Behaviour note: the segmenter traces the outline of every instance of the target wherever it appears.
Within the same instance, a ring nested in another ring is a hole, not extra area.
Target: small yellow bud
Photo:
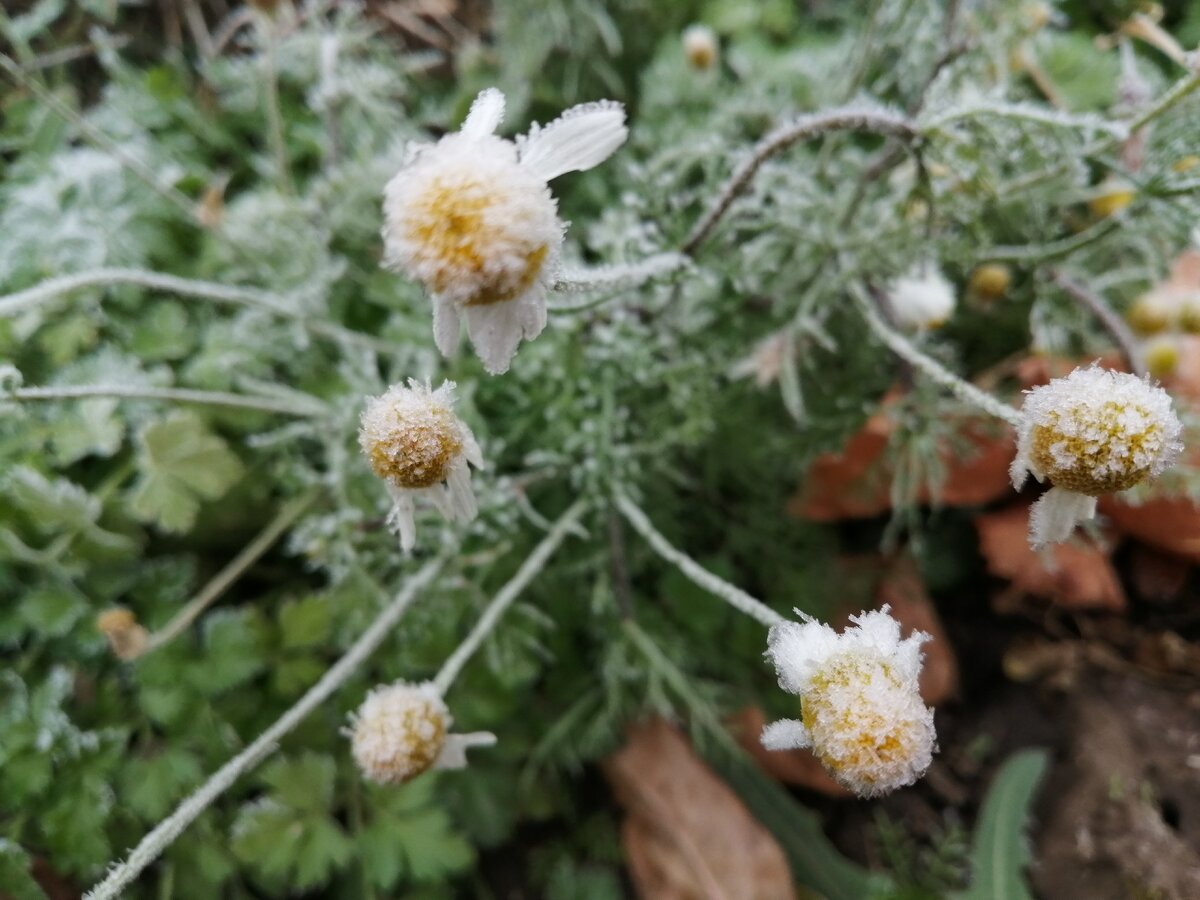
[[[988,263],[979,266],[974,270],[970,278],[968,286],[971,295],[987,301],[992,301],[1003,297],[1011,286],[1012,276],[1010,268],[1006,265],[999,263]]]
[[[1175,162],[1171,167],[1174,172],[1179,173],[1184,173],[1200,165],[1200,156],[1196,155],[1188,155]]]
[[[719,57],[719,43],[716,35],[710,27],[700,24],[694,24],[685,29],[682,35],[684,54],[689,64],[694,68],[701,71],[708,71],[716,65]]]
[[[138,623],[135,614],[129,609],[122,607],[115,607],[99,614],[96,620],[97,629],[106,637],[114,654],[122,660],[131,660],[141,655],[147,647],[149,635],[146,629]]]
[[[1179,328],[1187,334],[1200,334],[1200,295],[1193,294],[1184,299],[1179,314]]]
[[[1108,177],[1097,187],[1096,192],[1088,202],[1089,211],[1097,218],[1106,218],[1118,214],[1130,205],[1136,197],[1136,192],[1135,188],[1122,180],[1114,177]]]
[[[1126,313],[1126,318],[1130,326],[1136,331],[1145,335],[1157,334],[1167,329],[1171,324],[1173,313],[1170,303],[1161,295],[1154,292],[1150,292],[1139,297]]]
[[[1177,341],[1169,337],[1161,337],[1153,340],[1144,347],[1144,354],[1147,367],[1151,376],[1156,379],[1162,379],[1174,373],[1178,366],[1180,359],[1180,349]]]

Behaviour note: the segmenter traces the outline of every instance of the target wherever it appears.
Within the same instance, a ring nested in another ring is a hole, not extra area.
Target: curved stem
[[[656,530],[644,512],[622,493],[616,493],[615,498],[616,506],[629,523],[647,542],[654,551],[665,560],[674,565],[688,578],[703,589],[724,600],[737,610],[755,619],[768,627],[787,621],[784,617],[744,591],[706,570],[690,557],[670,544],[663,535]]]
[[[445,662],[432,683],[443,696],[449,689],[460,672],[485,639],[493,630],[503,614],[532,579],[541,571],[552,554],[575,527],[585,508],[585,503],[581,500],[575,503],[559,518],[550,531],[528,556],[517,572],[500,590],[490,602],[469,634]]]
[[[374,652],[401,618],[420,591],[430,583],[442,567],[444,560],[440,557],[424,565],[404,586],[394,599],[377,617],[352,646],[301,699],[239,754],[224,765],[199,789],[179,805],[174,812],[147,834],[125,861],[112,868],[106,878],[85,895],[85,900],[113,900],[152,862],[210,805],[242,775],[253,768],[275,750],[277,742],[346,682],[363,662]]]
[[[668,252],[654,255],[633,263],[619,264],[587,269],[568,269],[561,272],[551,288],[556,292],[563,293],[580,293],[638,286],[657,277],[668,274],[688,265],[689,258],[682,253]],[[569,302],[555,305],[551,308],[571,308]]]
[[[284,506],[277,515],[251,543],[247,545],[200,590],[167,624],[150,635],[146,646],[140,655],[144,655],[160,648],[181,634],[248,569],[263,556],[285,531],[293,525],[311,506],[320,493],[320,489],[314,488]]]
[[[184,296],[197,297],[223,303],[246,306],[263,310],[278,316],[299,321],[314,334],[367,347],[378,352],[390,352],[391,345],[365,334],[347,329],[329,322],[310,319],[293,308],[284,297],[252,288],[233,286],[130,268],[102,268],[47,280],[30,288],[0,297],[0,317],[12,316],[62,294],[89,287],[127,284]]]
[[[1102,297],[1068,276],[1057,270],[1050,270],[1049,275],[1050,280],[1093,315],[1109,333],[1134,374],[1144,378],[1148,373],[1145,358],[1131,330]]]
[[[926,376],[947,388],[959,398],[1006,422],[1015,428],[1020,426],[1022,419],[1020,410],[1000,401],[948,370],[943,365],[919,350],[906,338],[887,325],[869,300],[858,286],[853,286],[853,294],[857,305],[869,328],[883,344]]]
[[[823,113],[805,115],[771,132],[754,147],[749,158],[739,165],[716,198],[694,227],[681,248],[681,253],[691,256],[706,239],[737,197],[746,190],[758,170],[768,159],[798,142],[836,131],[853,130],[893,136],[912,141],[920,136],[914,124],[900,114],[880,109],[847,107]]]
[[[328,409],[314,399],[311,406],[297,404],[274,398],[231,393],[172,388],[128,387],[117,385],[81,385],[77,386],[16,388],[1,394],[0,398],[22,401],[47,401],[101,397],[141,400],[152,400],[229,407],[302,417],[318,417],[328,413]]]
[[[1120,219],[1109,217],[1074,235],[1063,239],[1032,245],[997,246],[979,253],[978,258],[981,262],[1006,262],[1021,263],[1042,262],[1066,256],[1105,237],[1120,228]]]

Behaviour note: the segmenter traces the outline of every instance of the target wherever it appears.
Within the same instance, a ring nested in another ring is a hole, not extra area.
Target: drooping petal
[[[467,764],[466,750],[472,747],[493,746],[497,740],[494,734],[487,732],[477,732],[465,734],[450,734],[446,736],[440,753],[433,765],[433,769],[458,769],[465,768]]]
[[[433,305],[433,324],[435,343],[438,349],[444,356],[449,357],[453,355],[457,348],[460,334],[460,324],[458,310],[452,302],[435,299]]]
[[[544,307],[544,296],[532,294],[512,300],[477,306],[466,306],[464,310],[467,322],[467,329],[476,352],[488,373],[495,375],[502,374],[507,371],[518,346],[523,338],[527,340],[536,338],[545,322],[544,313],[528,308],[531,304]]]
[[[480,92],[474,101],[460,130],[462,134],[474,137],[481,137],[493,134],[503,119],[505,108],[505,97],[498,89],[489,88]]]
[[[544,127],[533,126],[527,136],[518,141],[521,165],[546,182],[566,172],[589,170],[606,159],[625,141],[628,131],[625,125],[625,112],[622,104],[611,101],[602,101],[573,107]]]
[[[415,544],[415,527],[414,506],[410,492],[399,490],[392,490],[393,504],[387,518],[387,524],[399,533],[402,550],[407,551],[411,550]]]
[[[1055,487],[1042,495],[1032,508],[1030,518],[1030,542],[1035,550],[1048,544],[1066,541],[1080,522],[1094,518],[1098,498]]]
[[[767,750],[782,750],[798,748],[805,748],[811,746],[811,737],[808,731],[800,720],[784,719],[769,724],[765,727],[761,737],[761,743]]]

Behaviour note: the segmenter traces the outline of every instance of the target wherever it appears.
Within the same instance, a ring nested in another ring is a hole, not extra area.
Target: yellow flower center
[[[1030,458],[1055,486],[1087,495],[1096,496],[1126,489],[1138,483],[1148,474],[1163,444],[1162,427],[1153,420],[1147,410],[1139,406],[1109,401],[1097,410],[1069,411],[1066,415],[1077,421],[1072,424],[1084,424],[1083,434],[1067,434],[1062,426],[1063,415],[1053,411],[1050,423],[1035,425],[1031,431]],[[1131,430],[1121,417],[1130,412],[1138,414],[1146,423],[1140,430]]]
[[[434,404],[423,410],[392,409],[394,420],[386,429],[377,429],[364,434],[364,448],[370,466],[379,477],[405,489],[428,488],[445,480],[455,459],[463,450],[462,432],[454,414],[445,406]]]
[[[435,178],[417,199],[408,213],[407,238],[419,247],[423,263],[433,262],[435,270],[427,285],[436,293],[442,293],[468,276],[479,286],[466,301],[467,306],[481,306],[510,300],[525,292],[536,280],[550,249],[547,244],[521,239],[510,223],[497,221],[488,215],[489,210],[506,202],[502,187],[476,180]],[[494,263],[497,246],[513,248],[510,261],[503,265],[488,265],[489,259]]]
[[[833,774],[848,776],[855,782],[871,785],[891,775],[894,766],[912,757],[912,722],[868,700],[867,691],[873,687],[903,690],[903,683],[888,662],[856,653],[844,653],[831,659],[814,677],[802,700],[802,721],[812,737],[814,753]]]

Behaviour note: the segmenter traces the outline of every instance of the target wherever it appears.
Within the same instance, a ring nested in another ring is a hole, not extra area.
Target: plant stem
[[[1148,372],[1145,358],[1132,332],[1121,318],[1101,296],[1058,270],[1050,270],[1049,275],[1050,280],[1059,287],[1070,297],[1094,315],[1108,332],[1121,352],[1133,373],[1139,377],[1145,377]]]
[[[10,317],[59,295],[90,287],[127,284],[184,296],[197,297],[218,302],[261,309],[283,318],[296,320],[314,334],[363,346],[378,352],[389,352],[394,348],[388,343],[329,322],[310,319],[295,309],[285,297],[253,288],[233,286],[130,268],[102,268],[49,279],[30,288],[0,297],[0,317]]]
[[[277,742],[346,682],[363,662],[377,649],[406,611],[418,593],[428,585],[440,570],[444,562],[443,556],[429,562],[412,576],[389,605],[385,607],[354,644],[301,699],[239,754],[227,763],[142,839],[126,860],[112,868],[106,878],[86,895],[85,900],[113,900],[152,862],[210,805],[242,775],[253,768],[275,750]]]
[[[190,404],[220,406],[302,417],[314,417],[326,415],[330,410],[314,399],[311,406],[292,403],[280,399],[231,393],[172,388],[134,387],[101,384],[55,387],[44,386],[13,389],[0,397],[26,402],[33,401],[49,401],[98,397],[175,402]]]
[[[769,133],[754,147],[749,158],[737,167],[716,198],[694,227],[681,248],[683,254],[691,256],[706,239],[737,197],[746,190],[758,170],[768,159],[798,142],[836,131],[854,130],[900,137],[907,141],[915,140],[919,135],[918,128],[900,114],[880,109],[847,107],[823,113],[805,115]]]
[[[553,285],[553,291],[561,293],[580,293],[638,286],[657,277],[668,274],[688,265],[689,261],[685,255],[672,251],[653,255],[636,262],[585,269],[570,269],[560,272]],[[569,301],[562,306],[569,308]]]
[[[528,556],[517,572],[500,590],[490,602],[469,634],[445,662],[432,683],[443,696],[449,689],[460,672],[485,639],[493,630],[503,614],[527,585],[544,567],[550,557],[577,523],[585,508],[585,502],[579,499],[557,521],[550,531]]]
[[[681,573],[700,587],[728,603],[737,610],[769,627],[788,621],[784,617],[744,591],[706,570],[690,557],[670,544],[654,527],[644,512],[622,493],[616,493],[615,504],[625,518],[659,556],[679,569]]]
[[[1119,218],[1109,217],[1074,235],[1059,240],[1030,245],[998,246],[982,251],[978,256],[979,261],[1008,262],[1021,263],[1042,262],[1066,256],[1105,237],[1119,228],[1120,222]]]
[[[259,31],[263,47],[263,75],[264,101],[270,144],[276,170],[277,182],[281,189],[288,193],[295,192],[291,182],[278,85],[277,47],[278,41],[278,32],[275,21],[270,14],[263,12],[258,17]]]
[[[1002,402],[946,369],[943,365],[920,351],[906,338],[887,325],[869,300],[858,286],[853,286],[853,295],[863,317],[870,329],[883,344],[926,376],[947,388],[959,398],[1006,422],[1017,429],[1023,420],[1020,411]]]
[[[320,493],[320,488],[313,488],[284,506],[276,516],[251,543],[247,545],[224,567],[162,628],[151,634],[142,655],[157,650],[181,634],[251,566],[260,559],[285,531],[293,525],[311,506]]]

